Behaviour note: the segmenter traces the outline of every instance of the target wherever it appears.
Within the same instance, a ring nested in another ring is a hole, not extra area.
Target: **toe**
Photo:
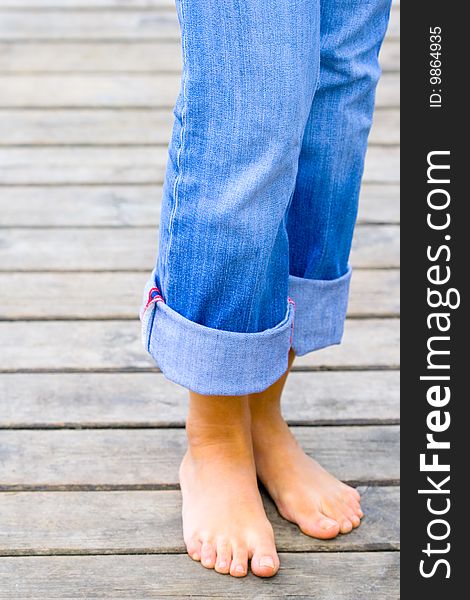
[[[255,546],[255,550],[251,559],[251,571],[256,575],[260,577],[271,577],[276,574],[279,568],[279,559],[275,547],[274,541],[267,543],[262,543]]]
[[[216,554],[215,549],[215,545],[210,541],[203,541],[201,549],[201,562],[204,567],[209,568],[214,568],[215,564]]]
[[[358,515],[354,514],[350,519],[352,524],[354,528],[356,528],[360,525],[361,521]]]
[[[233,547],[233,555],[231,564],[230,569],[230,574],[235,577],[242,577],[246,576],[248,568],[248,552],[246,547],[238,546]]]
[[[353,528],[359,527],[360,521],[359,512],[360,508],[354,508],[347,504],[343,504],[342,510],[342,514],[343,518],[351,523]]]
[[[200,561],[201,559],[201,545],[202,545],[200,541],[194,538],[190,539],[186,544],[188,554],[192,559],[196,561]]]
[[[345,534],[350,532],[353,528],[353,526],[350,520],[346,519],[343,519],[340,526],[340,530],[342,534]]]
[[[222,539],[217,541],[215,570],[220,573],[226,574],[229,573],[232,556],[232,550],[231,545],[229,541],[225,539]]]
[[[299,525],[303,533],[312,537],[323,539],[330,539],[335,537],[339,534],[340,526],[338,522],[322,513],[319,512],[313,515],[308,519],[299,520]]]
[[[359,503],[355,503],[352,507],[351,505],[352,511],[352,513],[361,519],[364,515],[364,514]]]

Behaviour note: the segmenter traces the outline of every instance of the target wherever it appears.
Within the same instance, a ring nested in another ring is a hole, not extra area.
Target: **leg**
[[[246,396],[233,397],[201,396],[191,392],[187,428],[189,447],[180,468],[180,480],[183,499],[183,526],[185,542],[190,556],[195,560],[200,560],[203,566],[237,577],[246,576],[250,558],[251,569],[258,576],[269,577],[275,574],[279,567],[272,528],[266,516],[258,489],[251,439],[249,406]]]
[[[360,496],[356,490],[339,481],[316,462],[305,454],[294,437],[282,416],[281,407],[281,399],[282,391],[288,375],[287,371],[280,379],[264,392],[250,395],[249,401],[252,420],[252,438],[257,472],[260,479],[268,490],[280,513],[284,518],[297,524],[305,534],[322,539],[334,538],[340,533],[347,533],[359,525],[363,515],[360,505]],[[294,359],[294,354],[291,350],[289,364],[289,369]]]
[[[286,370],[291,342],[293,309],[288,301],[289,265],[286,212],[295,187],[301,143],[314,92],[319,66],[319,0],[226,0],[208,3],[203,0],[177,0],[183,43],[183,84],[175,109],[175,120],[163,195],[158,262],[146,289],[142,314],[144,343],[166,376],[191,390],[187,428],[189,448],[180,468],[184,533],[189,554],[206,566],[236,576],[246,575],[248,558],[255,575],[272,576],[279,567],[272,530],[265,516],[258,490],[250,432],[250,418],[247,394],[268,388]]]
[[[352,0],[346,3],[339,0],[321,0],[321,28],[320,77],[304,135],[295,191],[288,215],[288,227],[290,260],[290,293],[296,304],[293,347],[298,356],[341,341],[346,312],[351,271],[348,264],[369,132],[372,121],[376,86],[380,75],[380,69],[377,57],[388,23],[390,0]]]
[[[201,0],[177,0],[183,43],[183,75],[181,92],[178,99],[163,196],[158,263],[146,290],[156,295],[146,300],[143,318],[144,343],[168,378],[201,394],[240,395],[265,389],[285,372],[292,330],[293,308],[288,301],[289,265],[286,211],[294,190],[302,139],[315,88],[319,66],[319,0],[229,0],[208,3]]]
[[[297,354],[302,354],[340,341],[345,317],[350,273],[348,262],[368,134],[372,118],[375,89],[380,71],[376,57],[385,32],[389,11],[389,0],[342,2],[338,0],[321,0],[321,39],[320,78],[304,136],[295,191],[288,215],[290,262],[290,293],[296,304],[293,350]],[[304,453],[294,439],[281,415],[280,400],[287,373],[266,391],[250,396],[253,441],[258,474],[273,497],[282,515],[298,524],[304,532],[315,537],[330,538],[358,526],[362,515],[357,491],[340,482]]]

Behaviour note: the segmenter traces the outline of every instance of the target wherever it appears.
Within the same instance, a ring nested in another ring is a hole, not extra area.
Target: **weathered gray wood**
[[[49,600],[62,600],[76,598],[97,598],[115,600],[141,600],[170,598],[198,598],[202,600],[217,600],[228,598],[235,600],[247,600],[296,598],[306,600],[396,600],[400,599],[399,584],[399,554],[394,552],[338,553],[319,554],[301,553],[281,554],[281,570],[274,579],[264,580],[250,575],[242,580],[209,572],[184,555],[72,556],[6,558],[0,561],[0,576],[2,580],[0,595],[1,600],[38,600],[38,589],[43,597]]]
[[[400,140],[400,115],[399,110],[391,109],[383,110],[377,109],[374,114],[374,120],[369,137],[369,144],[373,144],[392,145],[399,144]]]
[[[78,8],[93,9],[101,8],[120,9],[129,8],[133,9],[152,8],[161,8],[170,9],[174,8],[174,0],[0,0],[0,8],[27,9],[44,9],[52,8],[77,10]],[[398,0],[393,0],[395,5]]]
[[[167,108],[173,106],[179,89],[179,75],[162,74],[154,75],[123,75],[115,73],[108,75],[48,75],[0,76],[0,87],[2,91],[0,106],[20,108],[65,107],[75,108],[86,107],[114,108],[119,107],[128,107]],[[391,90],[386,90],[383,95],[391,96]]]
[[[0,11],[0,40],[23,40],[27,41],[36,40],[118,40],[179,39],[179,27],[175,10],[145,10],[141,11],[96,9],[92,11],[54,10],[33,11],[29,10],[8,10]],[[389,38],[395,38],[399,36],[399,8],[394,8],[391,12],[390,21],[387,33]]]
[[[2,527],[0,533],[0,556],[80,553],[84,554],[151,553],[185,553],[185,548],[181,528],[181,498],[178,490],[152,491],[79,492],[36,492],[0,493],[0,504],[2,508]],[[360,487],[361,506],[365,516],[360,527],[348,535],[326,542],[303,535],[295,525],[281,518],[271,500],[263,496],[267,514],[274,528],[278,551],[315,552],[393,550],[399,549],[399,490],[395,487]]]
[[[61,11],[45,10],[39,11],[21,10],[0,11],[0,39],[4,41],[8,40],[23,41],[56,40],[131,40],[135,41],[146,40],[179,40],[179,26],[175,10],[164,11],[160,10],[130,11],[126,10]],[[395,22],[391,28],[396,29]]]
[[[380,79],[377,87],[376,98],[376,107],[398,107],[400,104],[400,77],[398,73],[385,73]]]
[[[0,428],[40,427],[155,427],[184,426],[187,412],[187,391],[165,379],[160,373],[50,373],[16,374],[2,374],[0,382]],[[290,424],[304,425],[365,424],[397,423],[399,419],[399,373],[395,371],[319,372],[310,373],[293,371],[289,377],[283,395],[283,414]]]
[[[154,362],[141,346],[140,323],[136,321],[54,321],[16,322],[0,322],[0,372],[21,370],[32,371],[87,371],[91,370],[118,371],[122,370],[131,371],[155,369]],[[297,359],[296,368],[336,369],[341,368],[357,369],[368,368],[397,368],[399,363],[399,334],[398,319],[355,319],[347,321],[343,344],[320,350]]]
[[[179,42],[111,42],[103,43],[98,41],[78,42],[51,42],[43,41],[26,43],[20,42],[0,42],[0,71],[4,73],[94,73],[111,72],[122,73],[179,72],[181,65],[181,52]],[[380,61],[383,72],[398,71],[400,63],[400,43],[393,39],[385,39],[380,54]]]
[[[143,8],[174,8],[174,0],[0,0],[0,8],[12,8],[16,9],[21,8],[43,9],[53,7],[63,9],[92,8],[121,8],[119,9],[128,8],[136,9]],[[393,6],[400,6],[400,0],[392,0]]]
[[[117,186],[90,186],[40,187],[28,186],[2,187],[0,195],[0,222],[2,226],[14,227],[49,226],[59,227],[82,226],[94,227],[113,226],[156,226],[159,220],[162,191],[162,185],[148,185],[138,186],[121,185]],[[365,201],[368,205],[367,211],[377,212],[376,204],[383,205],[384,209],[388,206],[397,205],[398,189],[393,195],[393,200],[388,201],[386,196],[391,185],[382,190],[380,186],[371,191],[372,196],[378,199],[376,203],[373,198]]]
[[[377,223],[400,223],[400,191],[398,185],[363,184],[360,196],[359,207],[358,222]]]
[[[136,308],[139,304],[147,274],[126,272],[81,273],[79,277],[73,273],[35,273],[33,286],[30,273],[0,273],[0,288],[3,292],[0,296],[0,319],[112,319],[132,319],[136,317]],[[399,272],[395,270],[356,270],[352,279],[349,309],[349,316],[399,316]]]
[[[0,129],[2,133],[1,145],[38,145],[43,146],[58,144],[70,145],[81,144],[97,145],[104,144],[167,144],[170,139],[173,118],[171,109],[159,110],[144,109],[140,110],[92,110],[25,110],[21,111],[9,110],[0,110]],[[388,123],[390,111],[384,111],[385,115],[383,120],[379,115],[376,119],[379,135],[383,135],[384,129],[392,131],[393,125]]]
[[[136,489],[155,486],[176,486],[178,481],[178,467],[185,450],[185,431],[181,429],[116,429],[62,430],[0,430],[0,490],[26,489],[62,489],[67,486],[83,488],[106,489],[129,487]],[[294,427],[293,431],[307,453],[314,456],[326,468],[342,480],[355,484],[397,482],[399,478],[399,427],[394,425],[384,426]]]
[[[17,74],[50,73],[134,73],[165,72],[178,73],[181,68],[181,51],[179,42],[102,42],[98,41],[81,42],[28,42],[0,42],[0,72]],[[385,42],[381,55],[381,62],[383,70],[397,70],[397,41]]]
[[[0,76],[0,88],[2,92],[0,99],[0,108],[41,108],[45,107],[58,108],[84,108],[91,107],[110,108],[123,107],[154,108],[167,108],[173,106],[179,89],[179,74],[138,75],[113,73],[106,75],[77,75],[73,74]],[[399,107],[399,76],[395,73],[385,73],[380,79],[377,90],[377,107]]]
[[[399,71],[400,67],[400,43],[399,39],[394,39],[386,38],[382,46],[379,57],[380,62],[381,66],[383,72],[394,71]]]
[[[16,147],[0,148],[0,181],[4,184],[76,184],[80,183],[97,184],[151,184],[162,183],[167,160],[167,151],[165,146],[148,146],[106,147],[94,146],[92,147]],[[397,146],[388,147],[372,146],[367,153],[364,176],[364,181],[372,183],[397,183],[399,179],[399,150]]]
[[[330,369],[330,365],[340,360],[343,368],[357,369],[361,364],[370,368],[399,368],[400,333],[398,319],[371,319],[366,321],[356,320],[348,320],[345,327],[345,334],[341,345],[329,347],[296,359],[296,368],[307,368]]]
[[[348,315],[358,317],[366,315],[371,316],[398,316],[400,309],[400,274],[398,270],[377,270],[371,271],[356,269],[352,278],[348,311]]]
[[[0,229],[0,263],[2,271],[49,270],[152,270],[155,260],[157,231],[155,226],[145,228],[105,228],[93,229],[89,228],[51,229]],[[399,263],[399,231],[396,225],[357,225],[351,259],[353,267],[397,267]]]
[[[148,185],[132,186],[121,185],[117,186],[24,186],[2,187],[0,197],[0,224],[4,227],[67,227],[82,226],[89,227],[100,226],[157,226],[160,216],[162,190],[161,185]],[[399,223],[399,189],[397,185],[364,184],[361,190],[358,223],[384,223],[395,224]]]
[[[352,247],[351,262],[354,267],[399,267],[399,227],[391,225],[359,225],[356,229]]]
[[[117,8],[121,9],[126,8],[138,9],[143,8],[165,8],[169,9],[174,7],[174,0],[0,0],[0,8],[23,8],[41,9],[55,7],[55,8],[76,10],[78,8]],[[400,0],[392,0],[392,3],[395,7],[400,5]]]
[[[46,146],[58,144],[68,145],[81,144],[94,145],[141,144],[167,144],[170,139],[173,117],[171,109],[115,110],[104,109],[100,110],[44,110],[26,109],[22,111],[4,109],[0,111],[0,130],[2,134],[0,145],[35,145]],[[369,139],[369,144],[394,145],[399,143],[399,110],[379,110],[375,112],[374,122]]]

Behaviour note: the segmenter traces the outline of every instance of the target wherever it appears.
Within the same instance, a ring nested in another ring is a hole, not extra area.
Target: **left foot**
[[[261,393],[250,395],[250,407],[252,419],[252,431],[253,447],[258,477],[262,481],[275,503],[281,515],[288,520],[296,523],[305,534],[322,539],[332,539],[340,533],[347,533],[359,525],[363,515],[360,505],[360,495],[355,489],[341,482],[328,472],[315,461],[305,454],[289,429],[281,414],[280,401],[282,391],[288,372],[284,376],[269,388]]]

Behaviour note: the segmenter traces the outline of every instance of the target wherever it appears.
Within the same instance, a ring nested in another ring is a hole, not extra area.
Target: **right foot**
[[[187,425],[188,449],[180,468],[180,482],[183,499],[183,532],[188,553],[193,560],[200,561],[204,567],[237,577],[244,577],[248,571],[248,560],[251,559],[251,569],[254,574],[263,577],[273,576],[279,570],[279,559],[276,551],[273,530],[266,516],[258,488],[251,439],[248,401],[246,397],[225,397],[203,396],[190,392],[190,410]]]

